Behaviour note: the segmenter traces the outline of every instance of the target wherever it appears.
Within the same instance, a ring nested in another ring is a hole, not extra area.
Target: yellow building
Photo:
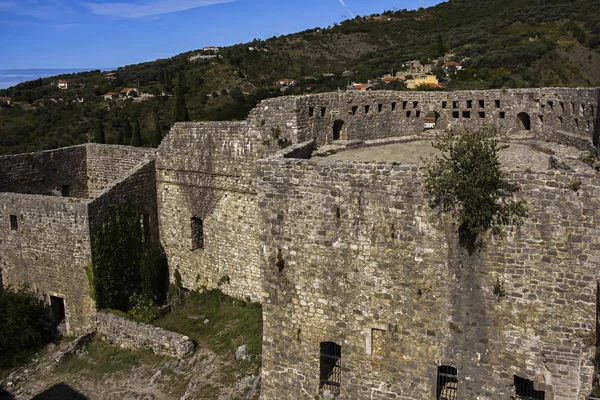
[[[420,74],[416,75],[415,74],[413,79],[408,79],[406,82],[406,87],[409,89],[414,89],[420,86],[425,85],[435,87],[439,86],[438,80],[435,75],[425,74]]]

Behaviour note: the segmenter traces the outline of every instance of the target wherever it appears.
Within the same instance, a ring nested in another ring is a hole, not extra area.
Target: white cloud
[[[139,18],[165,14],[187,10],[200,7],[233,2],[237,0],[152,0],[152,1],[129,3],[87,3],[87,5],[94,14],[125,18]]]

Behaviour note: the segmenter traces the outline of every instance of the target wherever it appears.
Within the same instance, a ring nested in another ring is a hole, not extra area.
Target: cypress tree
[[[128,117],[125,117],[125,119],[123,129],[123,144],[125,145],[129,145],[131,144],[132,130],[131,124]]]
[[[152,142],[152,147],[153,147],[157,148],[160,144],[162,140],[162,131],[161,131],[159,115],[157,113],[155,123],[155,129]]]
[[[175,92],[176,101],[175,104],[175,108],[173,118],[173,123],[189,121],[188,111],[186,106],[185,99],[185,94],[182,87],[182,75],[180,72],[177,82]]]
[[[95,142],[98,143],[105,144],[106,142],[102,122],[99,118],[96,123],[95,130]]]
[[[141,137],[140,126],[138,121],[136,117],[133,123],[131,141],[131,146],[140,147],[141,145]]]

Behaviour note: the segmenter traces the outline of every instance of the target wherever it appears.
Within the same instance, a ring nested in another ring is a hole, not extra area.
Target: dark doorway
[[[61,195],[64,197],[70,197],[71,188],[70,185],[65,185],[67,184],[63,185],[62,186],[61,191]]]
[[[344,123],[344,121],[342,120],[335,120],[333,126],[333,140],[338,140],[341,138],[342,130]]]
[[[52,323],[57,326],[65,320],[65,308],[64,299],[59,297],[54,296],[50,296],[51,309],[52,317]]]
[[[518,117],[521,123],[521,128],[528,131],[531,130],[531,121],[530,116],[526,113],[522,112],[518,114]]]
[[[534,390],[534,382],[514,375],[514,383],[516,399],[525,400],[545,400],[545,392],[541,391]]]
[[[334,395],[338,395],[340,391],[341,354],[341,346],[333,342],[320,342],[320,388],[328,390]]]
[[[436,400],[457,400],[458,398],[457,394],[458,388],[458,377],[457,368],[450,366],[443,365],[438,367],[437,375],[437,379]]]

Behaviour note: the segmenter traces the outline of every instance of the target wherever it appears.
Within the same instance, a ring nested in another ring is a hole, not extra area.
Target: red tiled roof
[[[460,66],[460,64],[454,61],[451,61],[443,65],[446,67],[456,67]]]
[[[119,92],[122,93],[127,93],[135,88],[124,88]]]

